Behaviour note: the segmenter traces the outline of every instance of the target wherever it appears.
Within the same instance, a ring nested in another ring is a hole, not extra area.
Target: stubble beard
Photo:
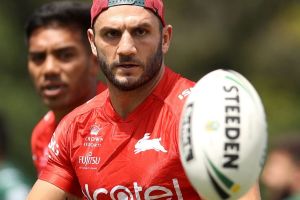
[[[163,56],[162,47],[161,49],[162,42],[161,38],[160,40],[157,49],[153,55],[144,63],[130,56],[126,56],[120,57],[120,60],[109,65],[106,60],[104,56],[99,52],[98,53],[98,59],[100,67],[107,80],[120,90],[125,91],[129,91],[137,89],[151,81],[159,72],[162,66]],[[134,62],[139,64],[144,70],[143,74],[135,81],[131,82],[130,81],[124,82],[119,81],[114,75],[112,71],[112,69],[122,62]]]

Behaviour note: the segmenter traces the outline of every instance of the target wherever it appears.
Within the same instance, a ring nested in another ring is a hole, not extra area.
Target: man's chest
[[[72,164],[80,183],[82,189],[87,197],[90,195],[91,199],[123,199],[116,196],[124,195],[130,199],[132,195],[137,199],[150,199],[155,196],[163,198],[181,194],[179,183],[177,176],[182,177],[182,171],[176,144],[170,128],[167,133],[165,126],[156,127],[155,125],[150,129],[143,125],[133,128],[127,125],[96,125],[94,124],[77,142],[72,152]]]

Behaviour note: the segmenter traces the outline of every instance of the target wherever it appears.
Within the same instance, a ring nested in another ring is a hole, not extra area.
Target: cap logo
[[[108,3],[108,7],[110,7],[118,5],[133,5],[140,6],[144,7],[145,3],[144,4],[144,0],[109,0]]]

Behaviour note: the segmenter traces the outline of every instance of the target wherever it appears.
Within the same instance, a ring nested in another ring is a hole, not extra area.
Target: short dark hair
[[[5,156],[7,152],[7,148],[8,144],[6,143],[8,143],[7,138],[8,137],[7,132],[6,121],[5,121],[3,116],[1,112],[0,119],[0,157]]]
[[[42,27],[53,26],[72,28],[77,29],[81,31],[82,38],[84,42],[89,46],[86,32],[90,25],[90,10],[91,4],[82,2],[74,1],[54,1],[56,2],[51,2],[43,5],[34,11],[34,12],[28,19],[25,25],[26,42],[28,42],[33,32],[37,29]]]

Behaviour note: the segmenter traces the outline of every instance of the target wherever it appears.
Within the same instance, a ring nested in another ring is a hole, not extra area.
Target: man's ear
[[[167,53],[170,46],[171,41],[172,37],[172,31],[173,29],[171,25],[167,25],[163,28],[162,39],[162,50],[164,54]]]
[[[97,55],[97,50],[95,45],[95,41],[94,32],[90,27],[87,31],[88,40],[89,40],[92,52],[96,57]]]

